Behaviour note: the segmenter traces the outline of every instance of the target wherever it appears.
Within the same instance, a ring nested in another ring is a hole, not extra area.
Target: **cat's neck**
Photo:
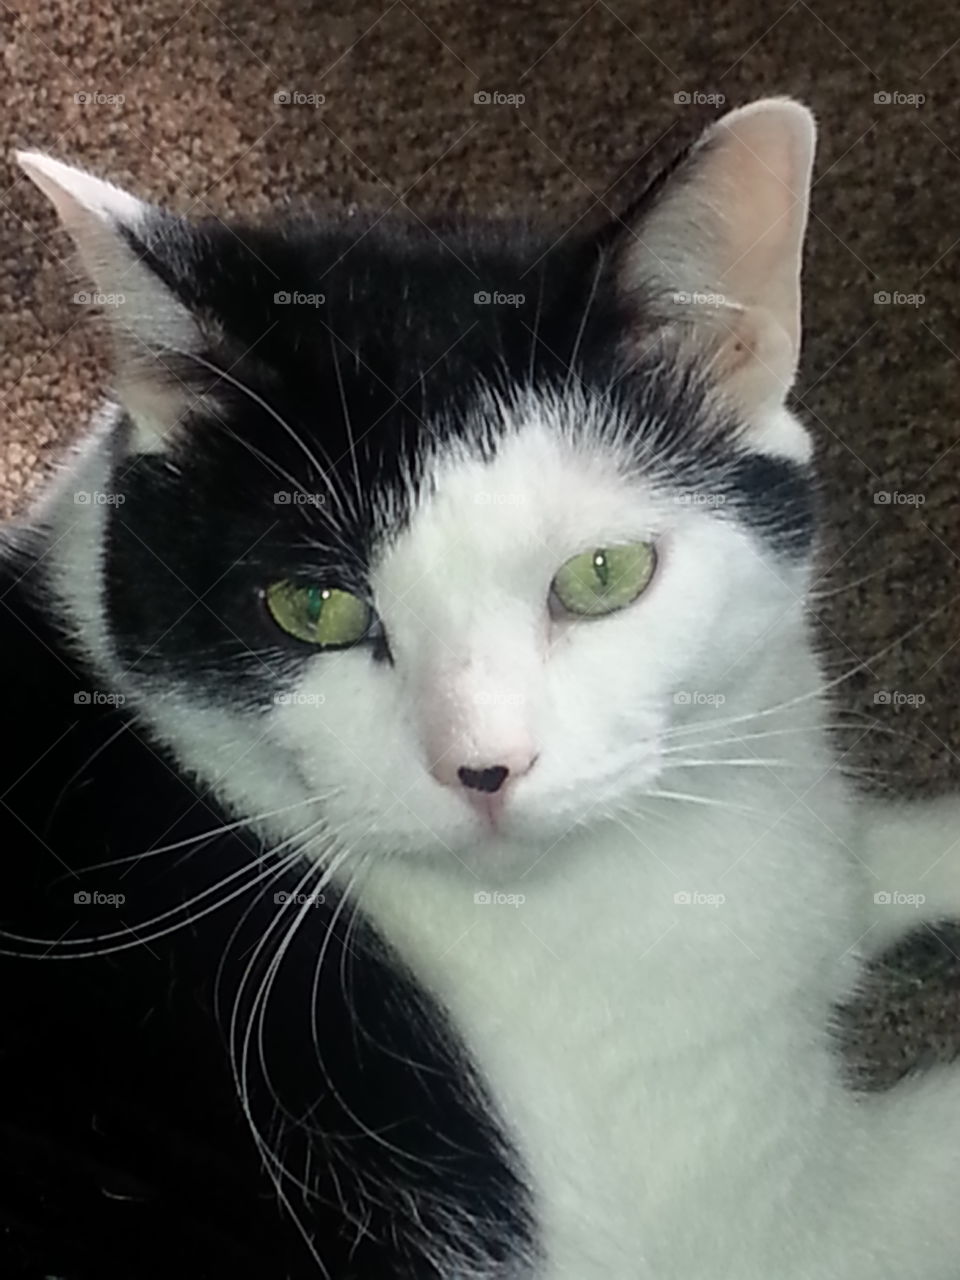
[[[695,1032],[706,1038],[759,1016],[799,989],[836,991],[836,969],[856,940],[850,933],[851,900],[857,891],[855,867],[846,852],[849,818],[845,786],[827,767],[786,784],[759,770],[729,766],[702,774],[695,799],[651,799],[636,811],[580,833],[548,853],[528,872],[499,882],[474,865],[469,871],[452,860],[443,866],[392,859],[371,867],[358,891],[359,901],[417,971],[450,1004],[484,1008],[560,997],[567,981],[587,986],[611,1018],[628,1013],[665,1029],[656,1047],[663,1052],[673,1031],[685,1042]],[[694,1020],[677,1019],[677,1008],[696,1004]],[[491,994],[491,972],[501,975]]]

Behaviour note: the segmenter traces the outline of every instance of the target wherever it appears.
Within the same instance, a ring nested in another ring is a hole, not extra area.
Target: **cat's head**
[[[510,847],[533,861],[572,831],[606,820],[662,783],[686,729],[769,703],[771,663],[793,661],[812,536],[810,440],[784,404],[798,363],[800,269],[814,137],[811,113],[789,100],[768,100],[724,116],[637,207],[596,235],[550,237],[499,225],[425,224],[415,217],[300,221],[260,228],[176,219],[95,178],[31,153],[21,163],[56,205],[114,324],[120,416],[104,450],[103,493],[70,517],[95,525],[100,564],[68,558],[57,579],[80,628],[106,637],[98,658],[157,732],[237,810],[295,806],[280,828],[311,827],[319,848],[484,859]]]

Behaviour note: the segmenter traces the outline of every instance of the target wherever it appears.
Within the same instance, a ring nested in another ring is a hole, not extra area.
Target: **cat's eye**
[[[656,566],[656,555],[653,545],[648,542],[590,550],[573,557],[560,568],[551,585],[551,602],[559,605],[568,614],[585,617],[597,617],[620,610],[635,601],[650,583]]]
[[[373,617],[372,610],[363,599],[345,590],[319,585],[302,585],[285,580],[274,583],[266,589],[265,598],[267,609],[277,625],[290,635],[303,642],[320,647],[342,647],[357,643],[369,631]]]

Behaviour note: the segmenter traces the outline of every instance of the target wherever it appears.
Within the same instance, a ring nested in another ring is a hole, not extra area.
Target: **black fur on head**
[[[190,350],[155,349],[153,374],[184,395],[184,408],[156,451],[124,457],[113,483],[125,501],[111,510],[107,562],[108,607],[122,659],[145,670],[156,660],[209,668],[231,681],[238,663],[250,672],[297,656],[259,607],[263,585],[280,577],[318,576],[364,593],[385,509],[401,524],[428,456],[456,443],[489,453],[509,426],[509,413],[491,414],[490,401],[508,406],[517,392],[600,404],[613,430],[631,423],[639,463],[680,494],[716,490],[718,517],[743,520],[783,552],[805,553],[812,533],[810,478],[805,467],[759,454],[746,444],[736,413],[717,395],[704,364],[682,358],[665,333],[656,299],[622,289],[613,266],[619,240],[609,233],[548,243],[520,226],[497,223],[427,225],[404,217],[375,223],[298,221],[284,226],[227,228],[213,220],[194,225],[160,213],[125,235],[130,250],[196,318],[200,341]],[[370,635],[377,654],[389,656],[384,637]]]

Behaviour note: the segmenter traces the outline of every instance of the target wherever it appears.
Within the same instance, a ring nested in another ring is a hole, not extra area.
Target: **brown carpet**
[[[799,391],[822,448],[827,516],[823,620],[830,661],[868,660],[868,669],[841,689],[845,705],[878,718],[883,730],[851,737],[851,758],[897,789],[960,785],[960,597],[958,593],[958,291],[950,286],[960,262],[958,119],[960,15],[953,0],[905,0],[894,15],[862,0],[843,5],[725,0],[711,6],[588,0],[421,0],[312,2],[308,0],[138,0],[120,7],[102,0],[10,0],[0,6],[5,77],[0,188],[0,505],[15,512],[62,445],[80,430],[102,384],[102,347],[90,308],[76,305],[60,262],[66,247],[42,198],[8,164],[14,145],[44,149],[178,208],[254,214],[291,198],[387,206],[402,194],[413,208],[527,209],[568,227],[577,217],[602,215],[615,187],[635,191],[643,173],[700,126],[713,108],[676,102],[676,95],[723,95],[730,106],[764,93],[791,93],[811,103],[821,119],[822,138],[809,251],[806,358]],[[858,1015],[860,1054],[888,1078],[927,1047],[942,1053],[960,1043],[960,969],[951,944],[928,939]],[[482,91],[525,95],[521,106],[475,103]],[[874,703],[885,690],[923,696],[922,704]],[[921,495],[923,504],[874,502],[877,491]],[[879,291],[924,297],[920,305],[875,302]],[[283,93],[326,96],[323,105],[276,102]],[[896,98],[921,94],[921,106]]]

